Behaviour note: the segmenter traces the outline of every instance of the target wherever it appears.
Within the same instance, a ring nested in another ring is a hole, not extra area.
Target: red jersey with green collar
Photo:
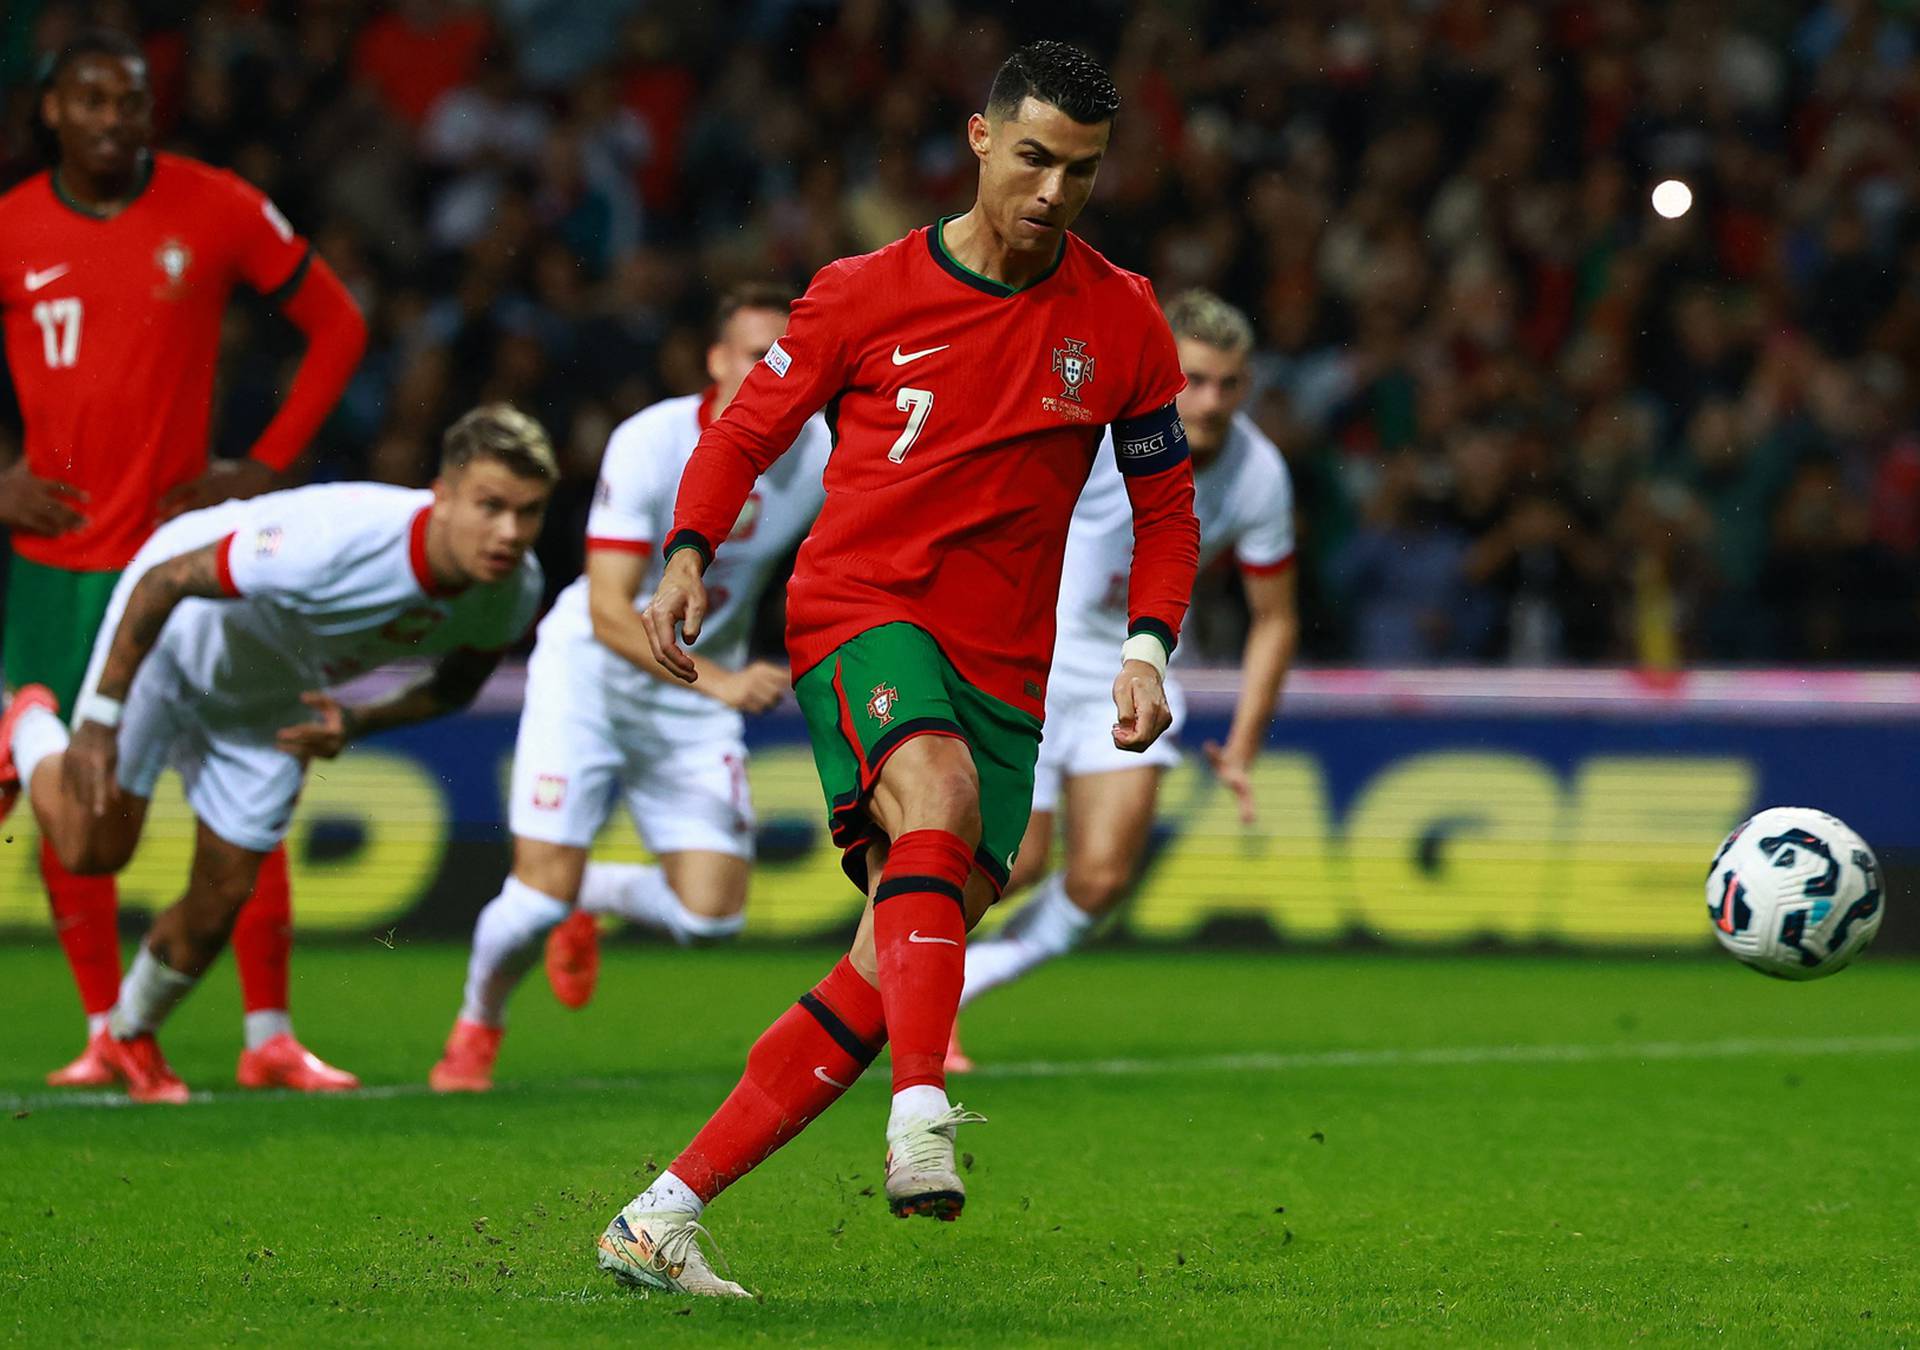
[[[1170,330],[1145,279],[1118,268],[1070,233],[1052,270],[1018,292],[971,272],[947,255],[935,224],[874,253],[829,264],[793,307],[787,331],[752,372],[723,416],[704,432],[681,479],[670,551],[690,545],[707,554],[728,534],[758,474],[791,444],[808,415],[824,407],[836,440],[825,474],[826,504],[800,552],[789,589],[787,643],[796,678],[868,628],[903,620],[925,629],[968,682],[1036,718],[1042,716],[1067,526],[1106,427],[1112,423],[1132,505],[1136,541],[1129,599],[1131,630],[1154,632],[1171,652],[1191,593],[1199,549],[1191,467],[1173,401],[1184,384]]]
[[[0,198],[0,311],[7,361],[25,422],[27,463],[34,474],[85,491],[83,528],[61,536],[14,535],[18,555],[48,566],[80,571],[124,568],[154,528],[156,504],[165,492],[198,476],[206,468],[208,424],[223,316],[233,288],[242,282],[263,293],[294,289],[305,272],[309,246],[261,193],[230,173],[175,155],[155,154],[148,181],[127,208],[105,220],[64,199],[49,173],[38,174]]]

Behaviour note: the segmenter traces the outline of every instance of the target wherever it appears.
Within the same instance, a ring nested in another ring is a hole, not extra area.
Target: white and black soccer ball
[[[1884,906],[1882,875],[1871,849],[1856,832],[1835,816],[1808,807],[1773,807],[1756,814],[1729,834],[1716,852],[1706,880],[1707,909],[1718,941],[1736,958],[1763,973],[1790,980],[1813,980],[1842,970],[1870,944],[1881,923]]]

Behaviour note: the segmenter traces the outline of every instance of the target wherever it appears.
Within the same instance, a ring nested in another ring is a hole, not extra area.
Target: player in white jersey
[[[561,1002],[578,1008],[590,999],[598,969],[597,915],[614,914],[685,942],[730,938],[743,926],[755,820],[746,785],[743,715],[773,707],[789,686],[785,666],[746,659],[756,605],[777,567],[805,535],[821,506],[830,438],[819,417],[806,423],[792,449],[760,479],[707,580],[713,604],[695,657],[701,676],[695,687],[667,674],[652,656],[640,618],[660,569],[655,552],[669,534],[679,477],[704,428],[725,410],[747,374],[784,330],[790,293],[765,285],[739,287],[722,299],[707,364],[713,384],[704,394],[666,400],[621,423],[609,440],[587,529],[587,572],[565,590],[539,628],[516,745],[509,811],[515,851],[511,875],[478,917],[462,1007],[429,1082],[436,1091],[488,1091],[504,1028],[506,1002],[547,941],[547,973]],[[657,865],[588,864],[589,848],[621,798]]]
[[[1110,449],[1104,446],[1071,521],[1057,613],[1057,633],[1029,827],[1008,890],[1039,882],[1039,889],[996,934],[968,943],[962,1004],[1070,950],[1126,894],[1150,834],[1161,773],[1179,759],[1175,740],[1185,719],[1185,699],[1173,671],[1165,683],[1174,726],[1142,754],[1115,749],[1109,652],[1126,634],[1126,598],[1132,539],[1128,501]],[[1281,453],[1239,408],[1248,391],[1252,328],[1244,314],[1216,296],[1195,289],[1174,297],[1166,307],[1188,386],[1176,399],[1193,459],[1201,568],[1231,548],[1241,572],[1251,618],[1243,652],[1241,687],[1227,742],[1203,747],[1218,780],[1238,796],[1243,824],[1255,819],[1249,771],[1266,735],[1297,640],[1292,491]],[[1055,815],[1065,809],[1065,868],[1048,872]],[[955,1036],[946,1066],[953,1072],[971,1067]]]
[[[102,625],[68,733],[43,686],[26,686],[0,716],[0,817],[26,788],[41,829],[65,867],[83,876],[119,871],[136,848],[156,779],[165,767],[179,771],[198,824],[186,894],[155,920],[120,988],[102,1053],[136,1101],[185,1101],[188,1091],[163,1060],[154,1033],[222,950],[263,857],[282,841],[310,760],[333,757],[353,738],[443,715],[469,704],[508,647],[527,631],[541,603],[541,574],[531,554],[558,471],[546,435],[534,420],[505,405],[487,405],[465,415],[446,432],[439,478],[429,492],[362,483],[310,486],[188,513],[157,530],[122,576]],[[438,657],[420,681],[382,701],[345,708],[322,690],[397,659]]]

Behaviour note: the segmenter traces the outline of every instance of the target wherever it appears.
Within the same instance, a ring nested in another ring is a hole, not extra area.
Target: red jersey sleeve
[[[1143,280],[1144,298],[1149,302],[1146,335],[1134,399],[1127,414],[1113,425],[1113,448],[1132,506],[1135,540],[1128,595],[1129,636],[1146,631],[1159,638],[1170,656],[1176,645],[1198,571],[1200,530],[1193,508],[1194,482],[1186,434],[1174,401],[1185,385],[1173,336],[1153,298],[1151,286]]]
[[[267,197],[235,174],[221,173],[231,194],[230,227],[232,234],[235,268],[240,278],[258,292],[280,299],[297,285],[297,275],[304,273],[310,247]]]
[[[717,545],[729,535],[758,477],[792,445],[805,421],[843,390],[849,376],[850,360],[843,341],[848,309],[853,302],[845,264],[835,263],[823,268],[791,310],[787,329],[748,376],[722,416],[706,427],[680,479],[673,525],[662,557],[691,546],[709,562]]]
[[[1143,278],[1133,278],[1138,288],[1145,331],[1132,396],[1121,415],[1123,419],[1140,417],[1169,404],[1185,389],[1186,380],[1180,366],[1176,343],[1150,282]]]

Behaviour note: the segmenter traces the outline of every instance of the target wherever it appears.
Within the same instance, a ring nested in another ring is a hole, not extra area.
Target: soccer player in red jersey
[[[1129,632],[1117,658],[1115,745],[1144,750],[1171,722],[1162,680],[1194,582],[1199,542],[1185,438],[1173,401],[1184,383],[1171,334],[1146,280],[1115,267],[1067,230],[1089,197],[1119,99],[1104,70],[1066,44],[1036,43],[1017,51],[998,72],[985,111],[967,123],[980,181],[974,206],[874,253],[829,264],[793,308],[788,329],[700,441],[682,477],[664,576],[645,615],[657,659],[689,682],[697,672],[676,637],[697,640],[708,606],[701,575],[760,474],[822,406],[837,440],[825,476],[826,504],[800,552],[788,595],[788,650],[845,869],[870,900],[849,955],[756,1041],[738,1087],[663,1175],[608,1224],[598,1262],[627,1283],[737,1297],[746,1291],[714,1274],[696,1245],[703,1206],[827,1109],[890,1041],[894,1086],[885,1186],[894,1214],[957,1218],[966,1195],[954,1161],[956,1126],[981,1119],[948,1103],[942,1064],[961,989],[966,934],[1004,886],[1029,814],[1068,520],[1109,425],[1135,520]]]
[[[5,676],[10,688],[46,684],[70,714],[97,629],[119,574],[161,520],[228,498],[260,494],[298,456],[340,395],[365,344],[365,323],[337,278],[264,196],[232,174],[150,149],[152,100],[141,50],[120,33],[85,33],[59,55],[42,90],[38,112],[54,148],[54,165],[0,198],[0,325],[25,424],[25,455],[0,477],[0,525],[12,531],[14,554],[4,612]],[[237,1074],[244,1085],[326,1089],[354,1086],[354,1078],[317,1060],[294,1038],[286,1007],[290,904],[284,850],[273,851],[234,937],[246,1011],[246,1045]],[[267,295],[307,337],[307,350],[286,401],[247,458],[209,465],[206,442],[221,325],[229,295],[242,282]],[[41,864],[59,936],[79,987],[89,1026],[88,1050],[48,1080],[58,1086],[112,1082],[100,1045],[121,978],[114,879],[73,876],[43,842]]]

